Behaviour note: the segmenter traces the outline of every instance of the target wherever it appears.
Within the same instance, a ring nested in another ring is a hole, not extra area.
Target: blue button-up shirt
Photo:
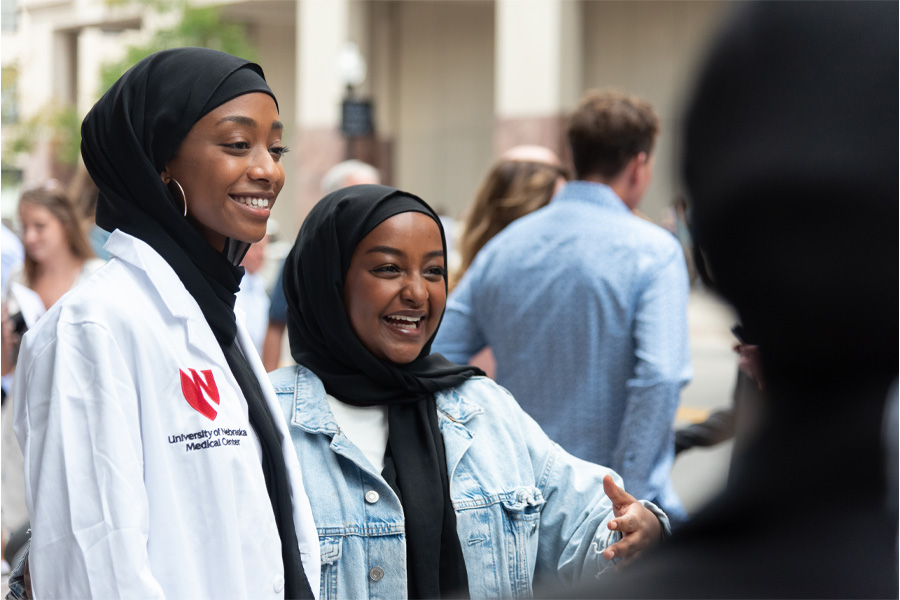
[[[671,484],[670,472],[674,456],[673,423],[682,388],[691,378],[687,317],[688,279],[682,249],[673,236],[663,229],[633,215],[608,186],[580,181],[568,183],[549,205],[512,223],[483,248],[448,300],[447,311],[432,350],[463,364],[485,346],[491,346],[497,361],[496,378],[555,441],[576,456],[608,466],[622,475],[627,490],[637,497],[655,500],[676,521],[685,515]]]

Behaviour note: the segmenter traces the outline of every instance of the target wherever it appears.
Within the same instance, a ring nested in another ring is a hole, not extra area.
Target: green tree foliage
[[[108,0],[110,4],[130,4],[137,3],[157,12],[180,11],[180,18],[173,27],[156,31],[146,43],[130,47],[126,51],[123,60],[101,66],[101,95],[129,68],[143,58],[159,50],[183,46],[199,46],[221,50],[256,62],[255,48],[248,42],[246,29],[243,24],[226,20],[217,6],[198,7],[190,6],[187,0]],[[80,131],[81,119],[74,106],[51,105],[38,112],[37,116],[10,125],[9,135],[4,136],[4,163],[7,158],[32,152],[38,140],[50,140],[54,151],[54,159],[61,165],[74,165],[78,162],[80,153]],[[3,85],[4,91],[15,84],[15,72],[4,70]]]
[[[147,56],[157,51],[170,48],[188,46],[198,46],[220,50],[253,61],[257,61],[255,49],[247,40],[247,33],[244,25],[224,19],[219,8],[214,6],[198,7],[189,6],[185,1],[177,3],[155,0],[140,0],[145,4],[151,5],[160,11],[179,10],[183,13],[180,20],[173,28],[157,30],[146,44],[133,46],[128,49],[123,60],[103,66],[101,72],[101,93],[106,91],[128,68]]]

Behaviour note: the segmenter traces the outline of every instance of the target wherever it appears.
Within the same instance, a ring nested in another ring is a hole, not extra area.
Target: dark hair
[[[607,178],[617,176],[632,158],[641,152],[651,153],[659,127],[659,121],[651,105],[642,99],[617,92],[607,92],[589,91],[583,98],[571,116],[567,133],[572,155],[576,179],[595,174]]]

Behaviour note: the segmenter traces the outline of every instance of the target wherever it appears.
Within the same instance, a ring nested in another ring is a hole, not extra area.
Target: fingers
[[[619,517],[623,516],[631,505],[637,503],[636,499],[625,491],[615,483],[610,475],[606,475],[603,479],[604,492],[613,504],[614,516]]]
[[[603,484],[604,492],[610,499],[614,505],[621,505],[636,501],[633,497],[616,484],[610,474],[603,477]]]
[[[645,539],[642,543],[639,533],[628,536],[606,548],[603,553],[605,559],[612,562],[617,565],[623,564],[623,562],[627,562],[637,556],[646,548],[648,544]]]
[[[652,526],[647,523],[649,514],[649,519],[656,520],[655,516],[646,509],[643,505],[632,498],[632,502],[614,508],[614,514],[615,518],[610,520],[608,528],[614,531],[619,531],[625,535],[647,529]]]
[[[640,526],[637,518],[627,513],[624,515],[611,520],[608,525],[609,530],[619,531],[625,534],[631,533],[639,530]]]
[[[660,539],[661,526],[656,516],[637,501],[631,503],[623,513],[610,520],[608,526],[611,530],[621,532],[623,536],[621,540],[609,546],[603,553],[606,559],[612,561],[616,559],[615,564],[620,565],[619,560],[628,560],[637,556],[648,547]]]

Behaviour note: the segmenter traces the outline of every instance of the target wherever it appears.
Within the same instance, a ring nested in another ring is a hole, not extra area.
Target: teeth
[[[393,315],[385,318],[394,325],[406,329],[416,329],[421,318],[417,317],[411,317],[405,316]]]
[[[236,201],[242,204],[254,207],[263,208],[269,208],[269,199],[265,198],[245,197],[235,197]]]

